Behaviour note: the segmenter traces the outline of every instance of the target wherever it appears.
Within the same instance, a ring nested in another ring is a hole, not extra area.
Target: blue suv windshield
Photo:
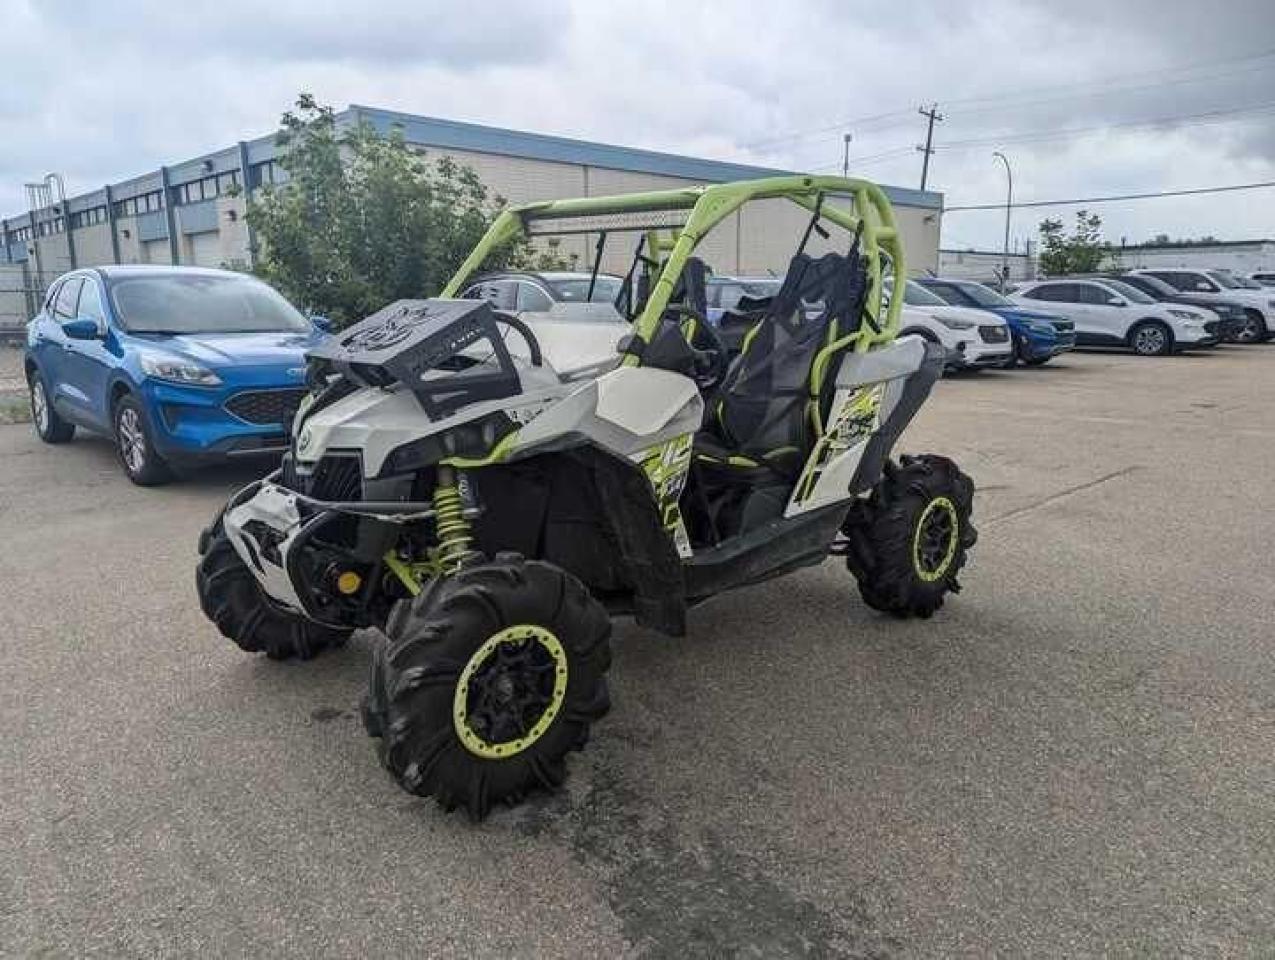
[[[308,332],[312,326],[301,313],[271,287],[247,276],[174,273],[123,277],[110,282],[110,296],[121,325],[130,333],[183,334],[270,332]]]

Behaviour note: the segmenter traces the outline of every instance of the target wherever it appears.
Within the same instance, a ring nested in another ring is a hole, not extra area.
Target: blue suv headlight
[[[174,357],[151,353],[142,353],[139,358],[142,371],[150,377],[175,383],[204,386],[218,386],[223,382],[216,374],[204,367]]]

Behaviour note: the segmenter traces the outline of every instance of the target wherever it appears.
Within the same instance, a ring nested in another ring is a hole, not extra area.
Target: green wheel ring
[[[931,583],[939,580],[947,573],[955,556],[960,532],[959,517],[954,503],[947,497],[939,496],[930,501],[917,519],[912,544],[912,556],[915,573],[924,582]],[[921,535],[929,516],[938,511],[946,512],[951,520],[951,534],[943,557],[933,570],[926,570],[921,558]]]
[[[456,685],[453,698],[453,720],[456,733],[467,750],[477,756],[487,759],[507,759],[520,753],[534,744],[551,726],[565,699],[568,677],[567,657],[562,644],[552,632],[538,625],[520,624],[503,629],[486,640],[468,660]],[[528,640],[536,642],[549,654],[555,664],[553,689],[549,703],[532,728],[523,737],[498,743],[490,743],[478,735],[466,721],[471,679],[502,643],[521,642]]]

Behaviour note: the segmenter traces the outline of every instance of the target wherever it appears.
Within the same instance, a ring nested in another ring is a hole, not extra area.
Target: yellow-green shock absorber
[[[463,557],[468,553],[473,540],[471,525],[463,512],[463,500],[455,467],[441,464],[437,469],[437,477],[432,499],[435,512],[436,533],[438,541],[438,565],[447,573],[454,573],[458,568]]]

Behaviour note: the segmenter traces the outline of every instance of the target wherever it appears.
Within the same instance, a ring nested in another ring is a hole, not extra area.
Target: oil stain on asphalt
[[[772,957],[806,956],[887,957],[899,952],[899,943],[874,933],[875,923],[856,896],[834,913],[802,897],[768,872],[764,865],[708,830],[689,838],[670,820],[667,811],[625,784],[605,758],[597,757],[583,791],[568,791],[534,801],[513,814],[516,829],[528,836],[559,839],[585,868],[599,875],[623,935],[638,955],[651,958],[726,955]]]

